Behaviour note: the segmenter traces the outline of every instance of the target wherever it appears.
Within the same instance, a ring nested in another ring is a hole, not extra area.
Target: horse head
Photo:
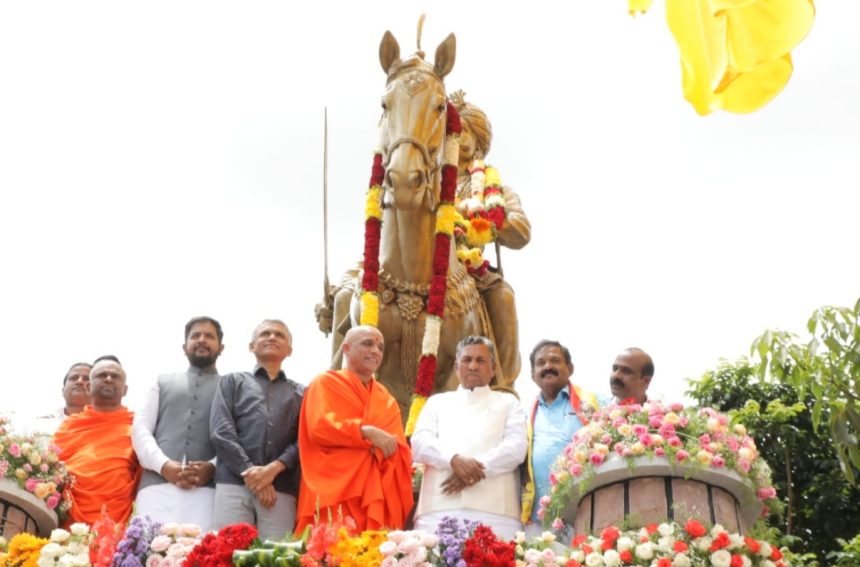
[[[385,204],[404,210],[414,209],[424,203],[433,211],[438,203],[440,158],[446,127],[446,95],[443,80],[453,67],[457,42],[451,33],[437,48],[433,65],[424,60],[424,54],[421,50],[401,61],[399,43],[387,30],[380,44],[380,62],[387,75],[386,91],[382,98],[383,115],[380,121],[380,142],[385,170]]]

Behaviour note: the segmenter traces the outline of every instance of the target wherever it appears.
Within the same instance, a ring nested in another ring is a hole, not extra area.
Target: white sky
[[[305,383],[327,366],[329,343],[317,329],[312,310],[322,293],[322,108],[329,109],[330,275],[333,281],[361,255],[363,202],[384,81],[376,50],[385,29],[393,30],[405,55],[414,51],[416,18],[427,12],[423,46],[429,58],[448,31],[458,35],[457,63],[445,83],[488,111],[496,134],[489,160],[520,195],[533,225],[533,240],[523,251],[503,254],[505,273],[517,292],[523,358],[539,338],[556,338],[573,348],[577,382],[605,394],[610,363],[621,348],[636,344],[653,354],[658,369],[651,393],[677,400],[688,377],[697,377],[721,358],[743,355],[757,334],[770,326],[800,331],[814,308],[824,304],[852,305],[860,291],[857,237],[860,178],[860,33],[860,2],[822,1],[810,36],[794,51],[795,73],[784,92],[757,114],[699,117],[681,96],[679,58],[658,0],[648,16],[630,19],[623,0],[513,3],[481,2],[108,2],[7,2],[0,4],[0,342],[4,372],[0,406],[24,413],[54,410],[61,402],[61,377],[72,362],[114,352],[129,373],[130,407],[158,373],[183,369],[182,326],[191,315],[210,314],[224,323],[226,350],[218,365],[223,372],[251,368],[248,335],[262,317],[281,317],[292,327],[295,351],[284,367],[293,378]],[[518,384],[531,396],[527,361]]]

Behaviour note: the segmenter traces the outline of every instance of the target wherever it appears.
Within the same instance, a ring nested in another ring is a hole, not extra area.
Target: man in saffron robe
[[[102,506],[114,521],[125,522],[130,516],[141,471],[131,440],[133,413],[121,404],[127,390],[125,371],[117,361],[101,358],[90,371],[90,389],[93,405],[87,405],[82,412],[67,417],[54,436],[54,442],[60,449],[59,456],[75,479],[71,489],[72,503],[68,523],[83,522],[91,525],[100,518]]]
[[[343,350],[347,368],[340,371],[329,371],[315,378],[305,391],[299,426],[299,450],[303,466],[298,507],[296,532],[314,522],[317,508],[322,522],[330,516],[337,519],[339,508],[343,515],[354,519],[358,530],[386,528],[402,529],[413,505],[411,474],[412,466],[411,451],[404,435],[398,403],[385,387],[373,377],[383,358],[384,340],[379,330],[368,326],[359,326],[349,330],[344,339]]]

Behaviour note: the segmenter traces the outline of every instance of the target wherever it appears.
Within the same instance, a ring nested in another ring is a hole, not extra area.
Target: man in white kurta
[[[414,461],[426,466],[416,514],[415,528],[432,532],[443,518],[448,516],[477,521],[491,528],[500,537],[510,539],[523,528],[520,519],[520,483],[519,466],[524,461],[527,449],[526,416],[517,398],[511,394],[491,390],[489,385],[495,373],[495,346],[487,338],[474,336],[465,338],[458,346],[456,368],[460,386],[456,391],[439,394],[430,397],[421,413],[411,440]]]

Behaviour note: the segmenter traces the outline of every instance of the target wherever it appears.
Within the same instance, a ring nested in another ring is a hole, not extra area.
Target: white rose
[[[178,535],[183,536],[195,538],[199,536],[202,530],[198,525],[190,523],[186,523],[179,526],[178,531]]]
[[[761,567],[775,567],[775,564],[770,560],[763,560],[761,564]]]
[[[395,543],[399,543],[404,540],[407,536],[406,532],[402,530],[394,530],[389,532],[387,536],[389,541],[391,541]]]
[[[524,532],[522,531],[516,531],[514,539],[515,543],[520,544],[525,543],[526,541],[526,537]]]
[[[588,567],[604,567],[604,563],[603,558],[601,554],[596,552],[592,552],[585,557],[585,565]]]
[[[544,531],[540,536],[540,538],[541,542],[546,543],[551,543],[555,541],[556,537],[554,533],[550,531]]]
[[[730,567],[731,561],[731,553],[724,549],[713,552],[710,556],[710,560],[713,567]]]
[[[705,536],[697,539],[693,542],[695,547],[700,551],[704,552],[708,552],[711,545],[713,541],[712,538]]]
[[[674,525],[666,523],[662,523],[658,525],[657,530],[662,536],[668,536],[673,535],[675,530]]]
[[[55,562],[55,558],[41,555],[36,563],[38,567],[52,567],[57,564]]]
[[[75,567],[79,567],[90,566],[89,555],[88,553],[86,554],[80,554],[72,556],[71,566]]]
[[[632,550],[635,544],[635,543],[631,538],[626,536],[621,536],[616,542],[616,546],[619,551]]]
[[[419,545],[411,555],[412,560],[417,564],[423,563],[427,558],[427,548]]]
[[[420,545],[430,549],[435,548],[438,544],[439,540],[438,536],[432,533],[420,532]]]
[[[719,534],[726,531],[724,527],[720,524],[718,523],[714,525],[710,531],[710,535],[715,538],[719,536]]]
[[[163,535],[159,535],[154,538],[150,544],[150,549],[157,553],[161,553],[167,550],[169,546],[173,543],[170,536]]]
[[[386,541],[381,543],[378,549],[381,554],[385,556],[390,556],[394,554],[397,550],[397,544],[392,541]]]
[[[88,554],[89,550],[89,546],[83,542],[72,541],[67,544],[67,553],[75,555],[81,555]]]
[[[667,552],[671,551],[673,546],[675,542],[675,538],[671,536],[664,536],[659,538],[655,546],[656,549],[662,552]]]
[[[613,549],[609,549],[603,553],[603,559],[606,567],[617,567],[621,565],[621,561],[619,553]]]
[[[760,556],[765,558],[769,557],[772,553],[772,549],[768,542],[759,542],[761,543],[761,547],[759,553]]]
[[[581,550],[575,550],[570,552],[569,559],[582,563],[585,559],[585,555],[583,551]]]
[[[60,528],[52,530],[50,537],[50,542],[61,543],[67,541],[71,534],[67,531]]]
[[[529,549],[525,551],[524,558],[527,563],[532,565],[536,565],[539,560],[541,555],[539,550],[535,549]]]
[[[85,535],[89,533],[89,526],[84,523],[75,523],[70,526],[71,533],[74,535],[79,536]]]
[[[683,553],[679,553],[679,554],[675,556],[672,563],[673,567],[691,567],[691,561],[687,555]]]
[[[160,533],[164,535],[170,536],[177,535],[180,526],[176,523],[168,523],[163,525],[160,529]]]
[[[738,533],[734,533],[729,535],[730,542],[729,549],[736,549],[741,547],[745,545],[744,537]]]
[[[59,544],[53,541],[41,547],[40,557],[51,558],[57,557],[65,552],[65,548]]]
[[[641,559],[648,560],[652,559],[654,554],[653,545],[649,542],[645,542],[635,546],[635,556]]]
[[[745,555],[741,557],[743,558],[742,559],[743,567],[751,567],[752,565],[752,563],[750,559]]]
[[[391,556],[386,556],[380,564],[380,567],[397,567],[399,561],[395,557]]]

